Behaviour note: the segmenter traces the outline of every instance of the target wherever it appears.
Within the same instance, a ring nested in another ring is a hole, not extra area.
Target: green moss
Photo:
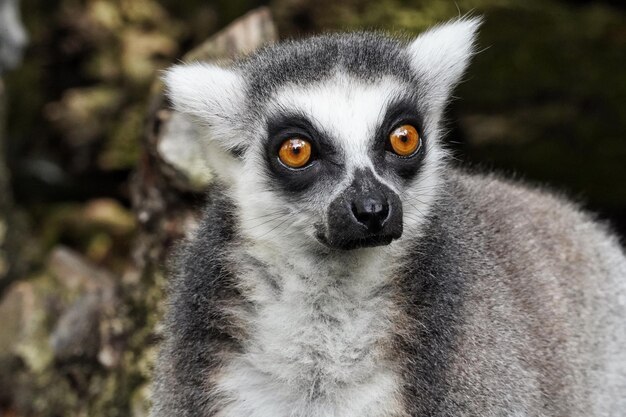
[[[142,132],[145,116],[145,106],[141,104],[128,109],[111,127],[111,131],[99,156],[98,164],[104,170],[114,170],[131,169],[136,166],[140,153],[140,144],[137,138],[137,132]]]

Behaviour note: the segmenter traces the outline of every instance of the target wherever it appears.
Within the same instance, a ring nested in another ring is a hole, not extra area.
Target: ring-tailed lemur
[[[440,124],[447,99],[471,57],[479,19],[460,19],[430,30],[410,42],[369,33],[327,35],[270,46],[226,67],[198,63],[173,67],[164,77],[174,108],[193,117],[207,134],[207,146],[221,180],[213,186],[203,222],[182,251],[172,286],[164,346],[158,363],[152,417],[218,416],[223,417],[596,416],[626,416],[626,259],[617,239],[574,204],[550,194],[489,175],[471,174],[450,166],[442,145]]]

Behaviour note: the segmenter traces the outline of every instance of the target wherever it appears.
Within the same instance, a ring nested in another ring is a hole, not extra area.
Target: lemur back
[[[198,64],[175,67],[165,77],[174,107],[194,118],[207,133],[206,146],[220,179],[210,190],[204,218],[194,236],[182,246],[172,281],[164,344],[158,361],[152,417],[191,416],[249,417],[568,416],[626,416],[626,257],[616,238],[576,205],[544,191],[452,167],[440,138],[441,114],[471,55],[478,19],[463,19],[432,29],[409,43],[375,34],[332,35],[272,46],[227,68]]]

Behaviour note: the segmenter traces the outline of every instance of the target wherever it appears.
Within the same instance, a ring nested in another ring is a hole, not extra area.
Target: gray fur
[[[364,146],[354,138],[342,145],[347,152],[331,152],[342,169],[324,179],[320,186],[282,189],[281,174],[268,175],[264,128],[249,134],[257,142],[243,150],[241,172],[244,183],[216,183],[210,191],[205,216],[194,237],[182,246],[172,282],[165,340],[158,362],[152,417],[288,417],[409,417],[427,416],[626,417],[626,257],[615,235],[575,204],[550,193],[489,175],[470,173],[438,159],[439,97],[418,94],[420,112],[430,127],[425,136],[425,150],[413,175],[402,178],[394,172],[394,158],[369,147],[356,166],[349,158]],[[268,116],[263,109],[279,91],[307,92],[307,86],[336,81],[337,72],[370,85],[387,80],[391,88],[430,88],[443,95],[456,80],[448,77],[443,86],[434,85],[443,74],[426,82],[428,68],[414,68],[405,44],[376,35],[332,35],[270,47],[234,66],[245,79],[247,114],[256,113],[261,127]],[[338,188],[348,189],[354,175],[370,176],[401,196],[406,231],[389,245],[347,251],[321,245],[309,233],[312,223],[329,222],[326,211]],[[199,117],[206,108],[181,105],[175,88],[169,87],[178,106]],[[448,66],[460,74],[465,62],[447,62],[430,49],[433,60]],[[266,225],[263,233],[250,230],[250,206],[262,214],[254,227]],[[280,212],[264,213],[277,201],[283,202]],[[242,188],[250,181],[259,181],[261,190]],[[471,50],[451,48],[463,60]],[[368,155],[387,155],[371,164]],[[453,42],[449,32],[432,32]],[[375,147],[375,135],[361,140]],[[328,142],[341,141],[330,132]]]
[[[427,258],[406,266],[402,274],[408,293],[413,293],[410,316],[420,317],[426,341],[412,338],[406,342],[423,362],[415,362],[412,374],[418,376],[411,387],[427,386],[426,394],[413,391],[415,415],[468,416],[626,416],[626,335],[624,321],[626,314],[626,260],[616,238],[575,205],[549,194],[504,181],[495,176],[471,175],[456,170],[447,183],[446,198],[440,201],[440,210],[430,224],[426,239],[414,243],[414,250]]]
[[[301,40],[293,40],[266,47],[243,59],[236,68],[244,73],[249,85],[248,96],[259,102],[266,100],[278,88],[289,83],[307,85],[328,77],[338,68],[342,71],[366,81],[373,81],[385,75],[390,75],[409,82],[414,81],[409,65],[405,42],[379,34],[366,32],[345,34],[325,34]]]

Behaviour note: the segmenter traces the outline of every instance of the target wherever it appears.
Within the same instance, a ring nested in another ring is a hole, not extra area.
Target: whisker
[[[247,219],[248,221],[252,221],[261,219],[276,215],[278,215],[287,214],[282,210],[278,210],[273,212],[258,216],[253,218]]]
[[[285,219],[277,225],[265,233],[258,237],[256,238],[259,239],[260,239],[271,233],[277,229],[279,227],[289,220],[289,217],[288,217]]]
[[[266,224],[270,223],[279,219],[279,218],[284,216],[284,214],[281,214],[254,226],[245,228],[245,230],[250,231]]]

